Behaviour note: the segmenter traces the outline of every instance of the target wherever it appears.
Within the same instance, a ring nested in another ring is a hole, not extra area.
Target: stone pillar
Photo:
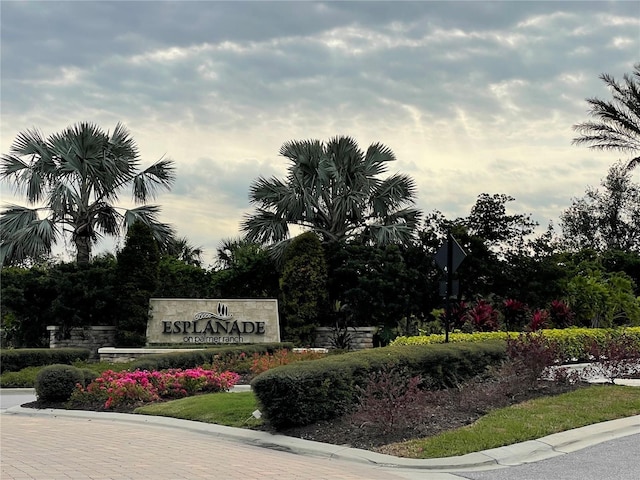
[[[99,360],[98,349],[105,346],[114,346],[115,342],[116,326],[91,326],[71,329],[70,338],[66,339],[62,338],[61,328],[57,326],[46,326],[49,333],[49,348],[85,348],[91,351],[90,360]]]
[[[350,350],[360,350],[369,348],[373,348],[373,337],[378,327],[370,327],[348,327],[346,333],[348,336],[347,342],[350,346]],[[336,332],[335,328],[327,327],[318,327],[315,331],[316,335],[315,342],[315,346],[321,348],[336,348],[334,338],[335,340],[336,335],[344,334],[344,331]]]

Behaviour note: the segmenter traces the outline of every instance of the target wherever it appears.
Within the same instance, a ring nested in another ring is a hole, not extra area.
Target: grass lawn
[[[163,416],[243,428],[248,428],[262,424],[262,420],[254,418],[252,414],[258,407],[256,398],[252,392],[244,392],[232,393],[224,392],[222,393],[204,394],[166,402],[153,404],[137,408],[134,413],[141,414]]]
[[[540,398],[490,412],[471,425],[424,439],[413,440],[384,447],[384,452],[398,456],[414,458],[435,458],[461,455],[535,439],[552,434],[596,423],[640,414],[640,388],[623,386],[601,385],[588,387],[557,396]]]

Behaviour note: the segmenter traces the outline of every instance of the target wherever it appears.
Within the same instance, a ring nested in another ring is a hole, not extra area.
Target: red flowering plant
[[[563,301],[559,300],[553,300],[549,306],[549,314],[550,320],[554,328],[565,328],[573,325],[574,321],[575,314],[571,310],[569,306]]]
[[[465,326],[469,324],[469,320],[468,315],[469,307],[467,303],[463,301],[459,301],[451,306],[450,312],[451,320],[450,329],[455,330],[465,330]],[[442,309],[438,318],[443,326],[446,321],[446,310]]]
[[[543,309],[537,309],[531,314],[531,319],[527,327],[527,331],[534,332],[546,328],[549,320],[549,312]]]
[[[527,305],[519,300],[511,299],[507,299],[503,301],[503,312],[505,323],[506,331],[520,330],[524,327],[529,309]]]
[[[488,302],[480,298],[476,303],[467,313],[468,318],[473,327],[477,331],[497,331],[499,327],[498,318],[498,311],[493,308]]]

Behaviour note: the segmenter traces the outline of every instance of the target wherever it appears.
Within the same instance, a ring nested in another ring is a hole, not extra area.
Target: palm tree
[[[581,145],[586,144],[589,148],[603,150],[616,150],[630,153],[635,156],[629,160],[627,168],[631,169],[640,164],[640,158],[637,154],[640,150],[640,63],[636,63],[632,75],[624,74],[622,83],[618,83],[613,77],[604,73],[600,77],[611,90],[613,97],[613,101],[606,101],[596,98],[590,98],[586,100],[590,105],[589,115],[596,118],[596,121],[588,121],[574,125],[573,129],[581,135],[573,139],[573,144]]]
[[[195,246],[185,237],[176,238],[174,237],[169,239],[163,252],[189,265],[198,267],[202,267],[204,249],[200,246]]]
[[[173,235],[173,230],[169,225],[158,222],[159,206],[145,204],[161,188],[169,188],[174,180],[174,165],[171,160],[162,159],[140,172],[138,147],[124,126],[118,123],[111,134],[90,123],[82,122],[45,138],[36,128],[19,133],[8,154],[2,154],[0,161],[0,178],[14,180],[17,192],[25,195],[29,207],[8,204],[0,216],[0,260],[4,263],[17,262],[50,254],[52,247],[62,235],[69,232],[76,249],[78,264],[89,264],[92,246],[104,235],[120,235],[138,219],[150,226],[157,241],[162,245]],[[120,193],[125,187],[131,187],[137,207],[126,210],[113,206]]]
[[[378,177],[386,172],[388,163],[395,160],[393,152],[387,147],[379,143],[372,144],[364,153],[358,146],[355,140],[341,135],[325,143],[315,140],[286,142],[279,152],[290,161],[287,180],[260,177],[250,186],[250,202],[258,207],[256,212],[246,217],[241,227],[248,240],[264,244],[277,245],[289,238],[289,226],[296,225],[315,232],[323,242],[347,241],[357,237],[365,242],[375,244],[408,243],[414,231],[421,212],[407,206],[414,203],[415,191],[414,181],[408,175],[396,174],[384,179]]]

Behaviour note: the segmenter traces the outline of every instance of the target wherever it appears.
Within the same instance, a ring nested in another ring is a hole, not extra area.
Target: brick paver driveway
[[[133,479],[137,480],[264,479],[286,480],[291,479],[383,479],[390,480],[404,478],[363,464],[305,456],[248,445],[217,438],[198,432],[150,424],[141,425],[97,419],[42,417],[4,414],[0,416],[1,479],[6,480],[30,479],[47,480],[71,479],[112,480]]]

